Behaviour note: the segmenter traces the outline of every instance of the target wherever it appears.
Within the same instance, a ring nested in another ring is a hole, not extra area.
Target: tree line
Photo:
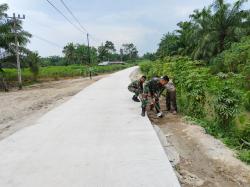
[[[16,26],[14,30],[14,21],[13,19],[8,19],[6,12],[9,8],[7,4],[0,4],[0,84],[5,85],[5,72],[4,68],[17,68],[16,59],[16,46],[15,35],[17,35],[17,41],[19,48],[19,52],[21,64],[21,68],[29,68],[35,78],[38,75],[40,66],[66,66],[70,65],[77,64],[85,65],[89,63],[89,59],[91,64],[96,64],[102,61],[127,61],[134,62],[138,57],[138,51],[136,47],[133,43],[127,43],[122,45],[119,50],[116,49],[114,43],[111,41],[107,41],[103,44],[97,47],[90,46],[92,47],[88,48],[88,46],[84,44],[75,43],[68,43],[62,50],[63,56],[40,57],[38,51],[32,51],[27,48],[27,45],[32,37],[32,34],[24,30],[22,25],[22,21],[18,19],[15,20]]]
[[[196,10],[189,16],[190,20],[177,23],[178,29],[173,32],[166,33],[161,40],[159,47],[157,51],[154,55],[158,58],[162,59],[167,56],[176,55],[188,56],[195,60],[203,60],[210,64],[212,59],[225,50],[229,49],[233,43],[238,42],[244,37],[250,35],[250,14],[249,10],[242,9],[246,0],[239,0],[231,4],[227,3],[223,0],[215,0],[214,3],[200,10]]]
[[[138,57],[138,51],[136,47],[133,43],[123,44],[119,51],[117,53],[117,49],[115,47],[114,43],[111,41],[106,41],[105,44],[100,45],[96,48],[94,47],[90,47],[89,52],[90,50],[90,61],[94,63],[104,61],[135,61]],[[65,57],[65,62],[64,60],[65,65],[76,64],[87,64],[88,62],[88,46],[83,44],[79,44],[69,43],[63,49],[63,53]]]
[[[178,107],[179,112],[186,115],[188,120],[200,125],[205,128],[206,132],[211,134],[220,139],[226,144],[237,151],[237,156],[242,160],[250,164],[250,118],[249,114],[250,110],[250,11],[243,8],[245,4],[246,0],[239,0],[232,4],[227,3],[223,0],[215,0],[214,3],[200,10],[196,10],[189,16],[189,20],[178,23],[178,29],[173,32],[165,34],[160,41],[158,49],[156,53],[148,53],[143,56],[151,61],[140,64],[142,72],[150,78],[159,75],[167,74],[172,78],[176,86]]]

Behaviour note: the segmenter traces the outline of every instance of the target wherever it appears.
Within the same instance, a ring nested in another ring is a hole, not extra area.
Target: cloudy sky
[[[74,13],[81,23],[93,37],[91,40],[91,45],[97,46],[106,40],[110,40],[114,42],[117,48],[123,43],[132,42],[136,45],[140,53],[151,52],[155,51],[161,38],[164,33],[173,31],[179,21],[187,20],[190,13],[195,9],[199,9],[212,3],[214,0],[81,0],[63,0]],[[28,31],[34,35],[28,47],[39,52],[41,56],[61,55],[62,47],[70,42],[81,43],[86,43],[86,37],[69,23],[45,0],[1,0],[1,3],[8,3],[10,8],[8,12],[11,16],[13,12],[26,15],[26,19],[24,22],[24,29]],[[49,0],[54,4],[68,17],[73,21],[72,17],[62,5],[61,0]],[[37,38],[42,37],[54,43],[49,44]],[[250,8],[250,3],[246,3],[246,8]],[[232,0],[228,0],[228,2],[235,2]]]

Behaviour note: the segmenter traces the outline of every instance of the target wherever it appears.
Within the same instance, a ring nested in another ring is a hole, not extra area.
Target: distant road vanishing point
[[[0,186],[3,187],[179,187],[180,185],[171,165],[157,136],[148,118],[144,118],[140,116],[140,104],[131,102],[131,95],[126,88],[130,81],[129,74],[136,69],[134,67],[113,74],[91,85],[80,92],[71,99],[58,107],[49,112],[41,118],[32,126],[23,129],[0,142]]]

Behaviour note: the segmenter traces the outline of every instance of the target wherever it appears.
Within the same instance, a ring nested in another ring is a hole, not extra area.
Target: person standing
[[[169,111],[173,113],[173,114],[177,114],[177,110],[176,97],[176,89],[174,84],[172,80],[170,80],[165,86],[167,94],[166,97],[166,107],[167,111]]]
[[[128,89],[130,92],[134,93],[133,98],[132,96],[132,100],[136,102],[140,102],[140,100],[138,98],[139,94],[142,94],[143,90],[143,84],[146,80],[146,76],[142,76],[139,80],[136,80],[132,82],[129,84]]]

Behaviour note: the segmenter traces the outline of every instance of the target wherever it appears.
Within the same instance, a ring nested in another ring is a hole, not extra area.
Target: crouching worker
[[[145,116],[146,108],[149,102],[149,98],[151,99],[150,108],[152,109],[155,107],[157,113],[157,117],[163,117],[163,115],[160,108],[159,99],[161,95],[165,88],[165,86],[168,82],[169,80],[168,76],[164,76],[160,78],[154,78],[147,82],[144,87],[142,97],[142,111],[141,115],[144,117]]]
[[[165,85],[167,93],[166,98],[166,107],[167,111],[169,111],[173,113],[174,115],[177,114],[177,110],[176,97],[176,90],[175,86],[171,80]]]
[[[146,76],[142,76],[139,80],[136,80],[130,83],[128,87],[128,90],[133,93],[134,93],[134,97],[133,95],[132,100],[136,102],[140,102],[140,100],[138,98],[139,95],[142,94],[143,90],[143,83],[145,82],[146,78]]]

